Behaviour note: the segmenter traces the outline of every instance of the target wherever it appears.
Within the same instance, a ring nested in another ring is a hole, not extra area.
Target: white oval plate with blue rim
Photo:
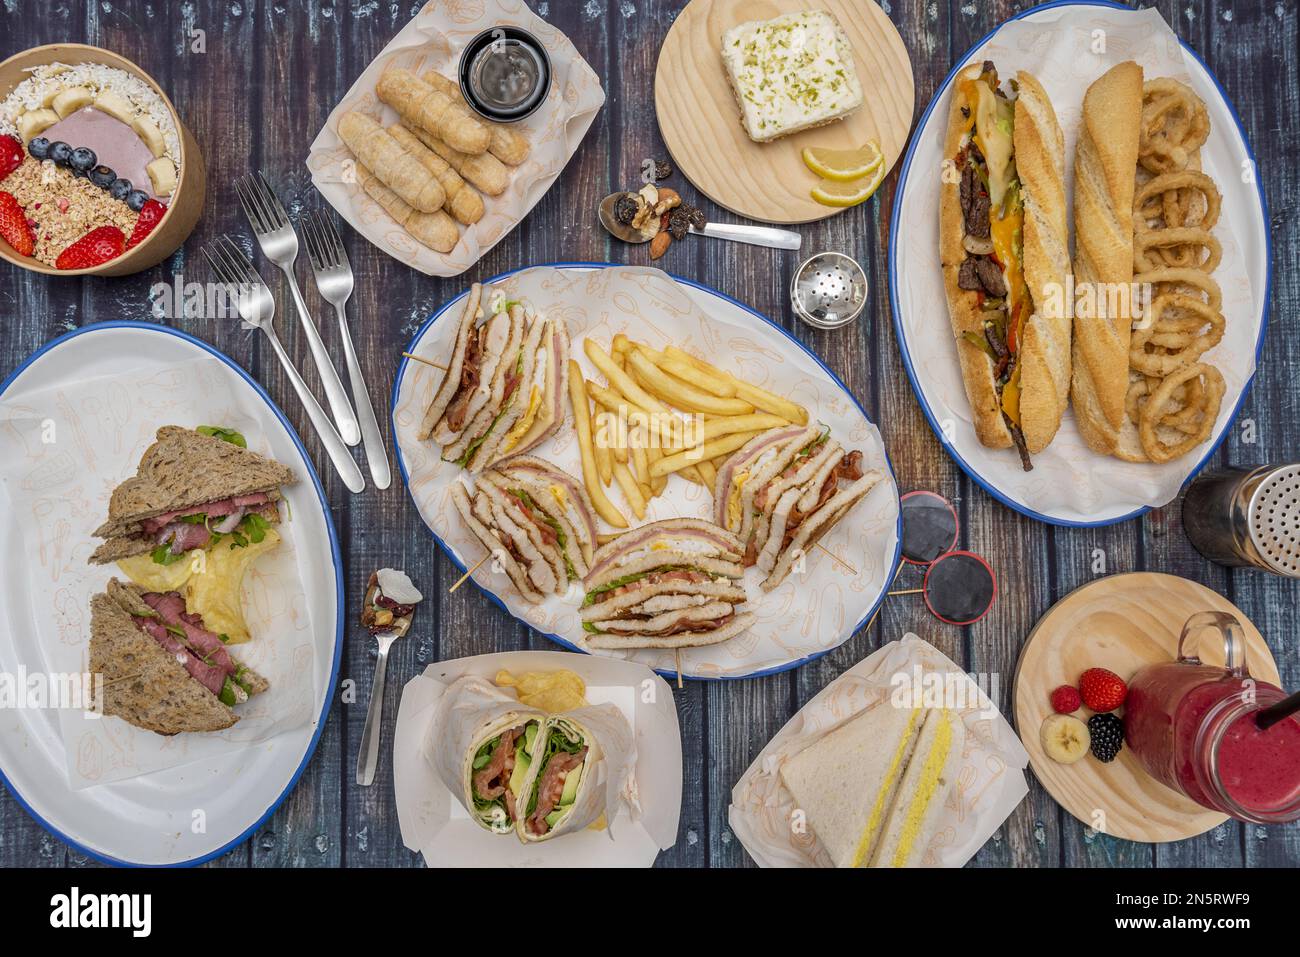
[[[1003,504],[1034,519],[1062,526],[1099,526],[1124,521],[1170,501],[1205,464],[1225,437],[1249,388],[1266,324],[1270,270],[1267,208],[1247,140],[1234,110],[1217,81],[1187,44],[1162,46],[1157,11],[1137,11],[1107,2],[1067,2],[1038,6],[1002,24],[958,60],[922,117],[903,163],[891,223],[889,269],[894,321],[904,365],[924,414],[946,451],[973,480]],[[1067,205],[1072,194],[1074,134],[1086,85],[1114,64],[1137,55],[1149,77],[1182,74],[1206,104],[1212,129],[1201,159],[1223,193],[1223,214],[1214,233],[1224,246],[1224,260],[1213,275],[1223,289],[1228,335],[1204,360],[1220,367],[1228,386],[1211,440],[1166,465],[1134,464],[1094,453],[1085,446],[1069,410],[1052,445],[1034,457],[1035,470],[1024,473],[1014,449],[986,449],[976,439],[957,361],[938,258],[938,196],[952,80],[960,67],[992,56],[1003,78],[1022,68],[1034,71],[1049,93],[1066,137]],[[1051,71],[1033,69],[1053,41],[1072,35],[1074,44],[1088,46],[1098,35],[1106,37],[1106,52],[1053,55]],[[1067,34],[1060,18],[1077,18],[1077,33]],[[1157,66],[1165,50],[1170,71]]]
[[[0,779],[23,807],[49,832],[96,860],[113,864],[153,866],[197,864],[223,854],[246,841],[292,791],[315,749],[333,695],[342,649],[343,594],[342,565],[337,537],[320,480],[297,434],[263,389],[230,359],[201,341],[169,327],[140,322],[104,322],[83,327],[43,346],[0,385],[0,402],[25,392],[112,373],[126,366],[156,375],[177,364],[206,359],[222,387],[211,399],[214,410],[222,408],[222,395],[237,396],[255,410],[257,434],[269,444],[271,455],[294,470],[300,481],[284,488],[305,594],[312,604],[314,648],[312,721],[231,754],[81,789],[70,789],[58,716],[53,710],[0,708]],[[0,670],[42,669],[40,650],[31,645],[34,633],[28,586],[33,544],[23,540],[15,522],[5,522],[0,533]],[[116,477],[103,476],[107,488]]]
[[[864,468],[881,468],[887,476],[820,542],[831,554],[818,550],[808,557],[806,569],[764,596],[753,586],[747,607],[758,619],[745,633],[718,645],[681,649],[681,676],[699,679],[749,678],[795,668],[839,646],[870,621],[892,580],[900,546],[900,510],[892,470],[877,429],[844,384],[798,340],[765,317],[720,292],[653,268],[582,263],[528,267],[485,281],[484,304],[495,286],[543,311],[554,311],[566,318],[573,344],[571,352],[589,378],[603,380],[585,357],[581,343],[588,334],[606,349],[617,331],[659,347],[670,342],[808,407],[811,422],[823,421],[846,447],[864,452]],[[441,460],[439,448],[417,438],[420,420],[443,375],[431,366],[403,359],[394,384],[393,423],[403,479],[425,523],[459,569],[479,562],[483,546],[467,531],[449,501],[450,483],[462,480],[463,470]],[[571,650],[587,651],[577,609],[580,599],[551,597],[541,605],[527,605],[507,577],[484,562],[472,578],[496,603],[525,624]],[[712,493],[674,476],[664,494],[654,499],[645,521],[712,515]],[[444,305],[418,332],[406,351],[427,358],[450,355],[466,292]],[[563,429],[531,452],[579,475],[579,457],[570,413]],[[591,650],[595,654],[629,658],[669,676],[678,668],[671,649]],[[617,491],[610,496],[632,525],[639,524]]]

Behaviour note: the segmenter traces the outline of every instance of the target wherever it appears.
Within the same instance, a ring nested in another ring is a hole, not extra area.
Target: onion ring
[[[1226,387],[1221,374],[1214,366],[1197,362],[1169,376],[1150,394],[1142,405],[1138,422],[1139,434],[1143,450],[1152,462],[1163,463],[1177,459],[1210,437],[1221,406]],[[1189,400],[1195,394],[1198,401],[1196,405],[1188,404],[1183,411],[1195,410],[1195,414],[1188,414],[1188,420],[1199,419],[1194,426],[1195,431],[1178,428],[1184,437],[1170,443],[1157,433],[1159,423],[1177,388],[1202,378],[1205,386],[1199,392],[1194,386],[1187,390]]]
[[[1219,285],[1206,271],[1193,268],[1181,268],[1161,267],[1135,273],[1133,280],[1135,283],[1150,284],[1154,287],[1171,286],[1170,290],[1156,289],[1158,293],[1170,292],[1182,292],[1185,287],[1206,295],[1206,300],[1211,307],[1217,311],[1222,308],[1222,294]]]

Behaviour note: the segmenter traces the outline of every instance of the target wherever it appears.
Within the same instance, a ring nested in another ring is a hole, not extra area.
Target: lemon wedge
[[[818,203],[829,206],[842,207],[854,206],[866,201],[873,195],[884,178],[886,170],[882,162],[870,176],[850,183],[840,182],[823,179],[811,192],[811,197]]]
[[[816,147],[805,147],[802,151],[803,162],[812,171],[823,178],[837,182],[851,182],[869,176],[883,165],[883,155],[877,143],[870,141],[858,149],[845,150]]]

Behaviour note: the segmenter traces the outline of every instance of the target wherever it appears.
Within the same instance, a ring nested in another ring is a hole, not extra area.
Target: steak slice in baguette
[[[1014,100],[1002,92],[991,61],[963,68],[954,84],[944,156],[953,161],[955,175],[944,176],[940,206],[940,256],[952,328],[976,434],[982,444],[994,448],[1017,447],[1026,471],[1033,467],[1029,456],[1047,447],[1057,431],[1068,400],[1071,328],[1065,303],[1070,270],[1063,181],[1064,141],[1055,113],[1041,85],[1027,72],[1018,73]]]
[[[1084,96],[1082,121],[1074,164],[1075,280],[1081,294],[1090,290],[1095,303],[1114,303],[1116,315],[1099,316],[1094,309],[1078,309],[1074,321],[1071,397],[1080,432],[1091,449],[1107,455],[1116,451],[1125,417],[1132,318],[1129,292],[1133,278],[1133,205],[1142,103],[1143,70],[1132,61],[1116,65],[1091,85]]]

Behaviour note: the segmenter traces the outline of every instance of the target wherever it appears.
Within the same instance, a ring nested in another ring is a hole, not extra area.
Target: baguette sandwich
[[[1078,309],[1074,322],[1071,398],[1080,432],[1091,449],[1104,454],[1115,453],[1126,416],[1125,404],[1129,385],[1129,355],[1133,315],[1130,289],[1133,279],[1133,207],[1142,105],[1143,70],[1131,61],[1116,65],[1091,85],[1084,96],[1082,122],[1075,157],[1074,211],[1076,243],[1074,270],[1079,291],[1089,291],[1098,309]]]
[[[962,69],[955,80],[944,155],[955,163],[955,175],[944,176],[940,209],[940,253],[952,327],[977,437],[990,448],[1017,447],[1025,470],[1032,469],[1031,454],[1042,451],[1055,437],[1069,398],[1071,326],[1066,301],[1070,271],[1064,187],[1064,140],[1054,109],[1035,77],[1021,70],[1011,85],[1011,97],[1001,90],[995,65],[988,61]]]

